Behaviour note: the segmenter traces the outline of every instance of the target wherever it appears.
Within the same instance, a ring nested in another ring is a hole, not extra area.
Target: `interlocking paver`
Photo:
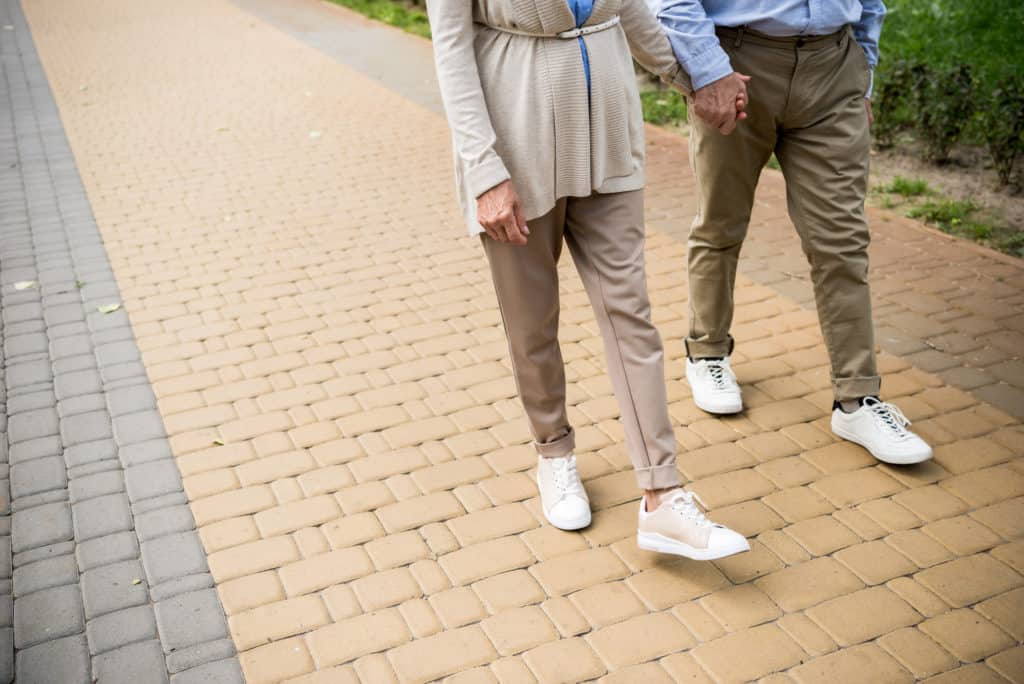
[[[154,14],[148,0],[130,8],[91,8],[90,20],[117,34],[101,51],[76,20],[84,10],[44,0],[28,7],[111,265],[83,266],[89,303],[123,292],[121,313],[81,317],[64,298],[4,307],[5,321],[16,319],[22,363],[49,319],[56,394],[32,387],[19,412],[53,410],[72,421],[66,453],[74,503],[128,501],[131,520],[111,515],[71,549],[82,563],[87,607],[92,574],[140,559],[164,612],[159,633],[182,645],[167,666],[220,657],[226,632],[208,626],[208,645],[191,642],[172,625],[190,610],[180,597],[205,596],[196,606],[217,616],[211,580],[232,619],[248,681],[427,680],[460,673],[453,681],[548,681],[772,677],[764,681],[854,681],[865,671],[886,682],[923,678],[947,669],[956,655],[909,620],[937,620],[962,605],[1013,640],[1021,580],[1019,435],[1011,418],[977,402],[989,398],[1011,414],[1020,389],[968,372],[971,365],[1019,382],[1010,311],[1020,269],[967,248],[959,250],[899,219],[876,223],[874,277],[882,346],[941,376],[924,374],[893,355],[882,355],[887,390],[938,446],[935,466],[906,471],[876,466],[862,449],[832,439],[827,422],[828,373],[806,284],[779,273],[804,267],[783,209],[781,178],[766,172],[738,290],[736,367],[751,407],[745,417],[712,420],[692,406],[677,357],[685,327],[684,242],[693,180],[679,163],[682,142],[651,129],[648,264],[655,314],[670,349],[669,386],[683,472],[721,520],[753,536],[751,553],[714,563],[664,563],[634,547],[635,491],[589,305],[568,265],[562,283],[563,339],[582,471],[595,506],[594,525],[580,535],[557,532],[540,521],[526,424],[514,395],[500,323],[476,241],[409,238],[397,226],[438,237],[459,223],[454,207],[437,203],[450,184],[444,120],[361,75],[350,62],[281,35],[252,1],[202,3],[203,25],[190,20],[201,8],[192,0]],[[400,47],[389,66],[430,64],[428,45],[358,21],[345,11],[286,5],[329,30]],[[66,504],[50,503],[55,519],[30,537],[15,523],[16,554],[73,539]],[[12,444],[11,462],[20,465],[60,456],[60,444],[42,434]],[[1019,662],[1005,640],[987,640],[994,653],[962,676],[994,676]],[[174,94],[139,73],[191,78],[199,64],[207,78],[188,94]],[[400,203],[382,201],[378,190],[411,170],[418,180]],[[292,131],[271,125],[267,110],[301,112]],[[230,658],[194,669],[238,681]],[[73,247],[78,259],[95,259],[103,251],[95,239]],[[194,522],[209,558],[206,576],[196,543],[185,539]],[[141,603],[94,618],[100,622],[150,609]],[[46,265],[46,282],[67,282],[59,260]],[[264,86],[256,95],[238,75],[258,71]],[[127,467],[123,488],[106,464],[116,457]],[[90,280],[116,273],[120,291]],[[137,104],[130,120],[117,104],[128,96]],[[252,164],[253,149],[276,164]],[[226,180],[200,186],[204,172]],[[93,330],[90,347],[72,341]],[[440,207],[425,217],[415,206]],[[185,671],[171,681],[197,681]]]

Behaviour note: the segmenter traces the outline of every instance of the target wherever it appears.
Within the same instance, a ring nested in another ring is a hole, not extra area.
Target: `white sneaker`
[[[743,410],[741,391],[731,368],[729,357],[720,360],[700,359],[696,360],[686,359],[686,374],[692,393],[695,404],[704,411],[716,414],[734,414]]]
[[[679,555],[696,560],[714,560],[750,550],[749,543],[741,534],[707,519],[698,504],[704,505],[695,494],[681,489],[676,489],[661,496],[659,508],[652,512],[646,512],[645,499],[641,499],[638,528],[638,545],[641,549],[663,553]]]
[[[542,508],[547,519],[554,527],[564,530],[575,530],[587,527],[591,522],[591,511],[588,497],[577,472],[575,455],[570,455],[563,458],[550,458],[538,457],[537,482],[540,493]]]
[[[865,448],[878,460],[890,464],[904,465],[920,463],[932,457],[932,448],[917,435],[906,429],[911,423],[896,406],[873,397],[863,398],[860,408],[849,414],[837,407],[833,410],[831,424],[833,432],[838,436],[858,444]]]

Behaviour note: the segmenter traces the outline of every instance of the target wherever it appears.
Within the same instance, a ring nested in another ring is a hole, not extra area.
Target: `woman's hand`
[[[526,245],[529,231],[518,196],[510,180],[506,180],[480,195],[477,199],[477,219],[490,237],[496,240],[517,245]]]

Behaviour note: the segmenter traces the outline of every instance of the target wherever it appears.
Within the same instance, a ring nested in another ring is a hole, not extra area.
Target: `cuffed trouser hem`
[[[732,354],[734,346],[734,340],[730,334],[725,340],[714,342],[693,340],[687,337],[684,341],[686,351],[688,359],[695,360],[705,358],[726,357]]]
[[[567,433],[563,436],[552,441],[543,443],[539,442],[535,442],[535,446],[538,452],[542,457],[549,458],[560,458],[568,456],[573,453],[575,446],[575,433],[572,427],[569,427]]]
[[[841,401],[854,400],[869,396],[877,397],[880,393],[881,381],[879,376],[833,379],[833,386],[836,401]]]
[[[665,489],[680,486],[680,480],[679,473],[673,458],[673,462],[665,464],[654,466],[635,468],[635,472],[639,488],[643,490],[650,490]]]

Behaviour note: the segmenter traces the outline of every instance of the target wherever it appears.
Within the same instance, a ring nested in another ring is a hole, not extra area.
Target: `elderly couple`
[[[929,445],[907,429],[908,421],[896,407],[880,400],[867,276],[869,232],[863,206],[867,182],[872,75],[885,8],[880,0],[801,0],[734,2],[715,0],[642,0],[428,0],[439,83],[453,137],[458,188],[471,234],[479,234],[490,265],[517,386],[538,452],[537,480],[544,514],[553,526],[569,531],[589,525],[592,513],[574,458],[574,432],[567,415],[564,366],[557,337],[559,313],[558,263],[565,240],[591,302],[604,340],[609,372],[640,490],[638,545],[644,549],[701,560],[721,558],[750,548],[744,536],[710,521],[694,495],[682,488],[675,460],[676,443],[667,407],[661,338],[651,321],[644,266],[644,146],[642,113],[631,57],[688,96],[693,114],[690,144],[700,203],[688,241],[690,331],[686,343],[686,373],[696,406],[714,415],[742,412],[741,392],[730,365],[734,280],[760,171],[774,152],[786,179],[789,210],[808,260],[833,379],[832,430],[888,464],[915,464],[931,457]]]

